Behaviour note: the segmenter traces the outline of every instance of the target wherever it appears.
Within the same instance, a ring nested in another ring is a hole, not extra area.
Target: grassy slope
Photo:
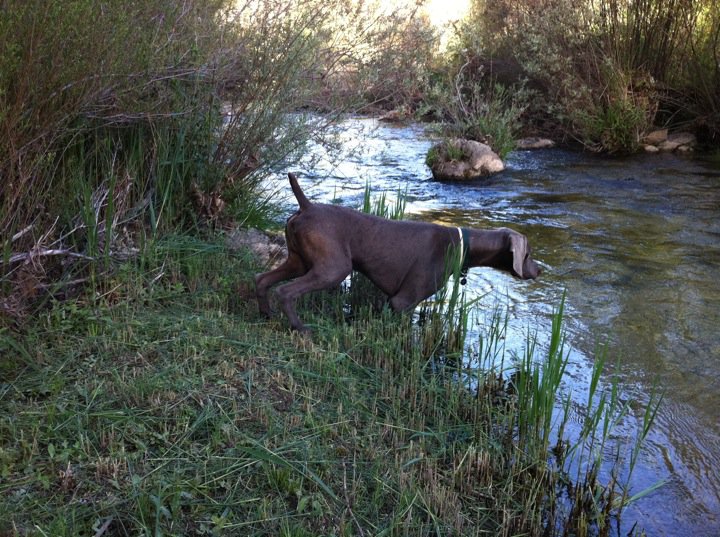
[[[253,260],[228,254],[221,244],[177,237],[160,243],[140,265],[122,265],[100,294],[51,306],[23,335],[0,333],[0,534],[65,535],[455,535],[540,533],[542,509],[547,508],[552,469],[516,445],[512,404],[496,413],[502,394],[487,383],[480,397],[473,397],[448,375],[428,372],[428,364],[442,343],[433,330],[412,325],[407,317],[361,310],[350,323],[343,322],[342,296],[332,293],[305,303],[304,317],[317,328],[311,341],[289,333],[283,318],[267,322],[259,317],[250,294]]]

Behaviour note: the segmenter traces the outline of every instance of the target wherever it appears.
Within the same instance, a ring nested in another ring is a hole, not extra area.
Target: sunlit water
[[[598,343],[609,342],[609,363],[619,360],[624,399],[639,402],[630,406],[638,412],[618,425],[616,436],[631,439],[637,432],[642,407],[656,383],[666,395],[631,482],[631,495],[664,480],[665,484],[624,511],[624,535],[635,521],[651,535],[696,536],[720,535],[720,167],[698,159],[662,154],[613,159],[561,150],[510,153],[506,171],[490,178],[460,183],[434,182],[423,161],[432,141],[418,125],[400,126],[382,125],[371,119],[352,119],[341,124],[341,154],[332,159],[318,146],[295,168],[310,199],[359,207],[367,183],[374,192],[405,193],[408,218],[479,228],[507,226],[527,234],[543,273],[537,281],[520,281],[493,269],[472,269],[466,287],[469,297],[479,297],[481,306],[477,329],[470,337],[478,337],[496,309],[510,316],[505,348],[508,356],[522,353],[528,331],[537,332],[540,343],[549,339],[550,317],[567,289],[565,328],[568,335],[570,362],[564,388],[582,401]],[[290,191],[282,179],[279,187]]]

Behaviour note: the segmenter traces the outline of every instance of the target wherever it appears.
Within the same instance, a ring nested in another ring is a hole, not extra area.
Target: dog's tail
[[[311,203],[304,194],[297,181],[296,175],[292,173],[288,173],[289,178],[292,190],[298,202],[301,211],[311,206]]]

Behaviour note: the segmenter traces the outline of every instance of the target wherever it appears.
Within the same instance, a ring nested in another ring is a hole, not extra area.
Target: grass
[[[231,288],[242,281],[222,281],[221,265],[230,261],[211,245],[172,244],[174,259],[164,258],[165,276],[154,282],[132,271],[119,275],[102,301],[56,304],[23,339],[3,333],[3,345],[25,350],[4,363],[3,416],[14,416],[2,422],[2,455],[4,532],[74,536],[95,531],[109,520],[113,533],[174,534],[232,532],[243,534],[314,534],[330,524],[341,534],[352,534],[359,523],[370,532],[393,522],[403,486],[398,482],[385,484],[386,456],[393,457],[397,468],[418,454],[425,441],[413,447],[412,435],[425,433],[417,420],[399,420],[407,411],[392,394],[399,390],[392,378],[372,363],[361,364],[349,351],[368,358],[407,342],[387,340],[375,344],[373,335],[387,332],[388,318],[369,320],[339,336],[330,324],[319,330],[327,332],[317,345],[292,337],[275,324],[259,323],[245,303],[233,301]],[[234,259],[233,273],[247,276],[247,268]],[[420,361],[408,368],[416,373],[414,382],[422,382]],[[402,510],[414,513],[414,498]],[[177,257],[182,257],[183,271],[178,272]]]
[[[628,408],[620,406],[616,381],[606,392],[598,388],[606,354],[600,354],[591,384],[582,432],[570,441],[565,434],[570,402],[559,389],[567,361],[562,330],[563,301],[555,315],[547,354],[540,353],[533,337],[509,376],[503,343],[507,319],[496,313],[474,349],[465,342],[474,311],[461,292],[458,260],[449,257],[450,283],[413,315],[398,315],[376,305],[368,283],[356,277],[343,290],[310,295],[301,304],[315,331],[312,341],[287,332],[284,319],[259,320],[249,286],[256,268],[251,257],[228,254],[219,237],[169,236],[149,243],[141,257],[113,267],[112,277],[98,279],[98,288],[73,300],[53,303],[21,333],[4,328],[0,332],[0,372],[7,381],[0,385],[0,476],[0,533],[11,535],[480,535],[606,534],[627,503],[643,496],[619,485],[620,457],[614,464],[608,485],[600,484],[601,455],[614,425]],[[403,217],[404,197],[390,207],[384,195],[372,202],[368,186],[362,210],[397,219]],[[631,447],[628,480],[660,402],[654,399],[644,414],[641,438]]]
[[[248,288],[255,266],[249,257],[228,254],[220,240],[176,236],[155,243],[141,259],[120,264],[96,292],[51,305],[19,334],[4,327],[0,333],[0,533],[10,535],[518,535],[562,534],[564,527],[581,536],[609,525],[622,506],[594,476],[569,477],[565,461],[551,453],[564,439],[557,421],[558,379],[562,374],[563,354],[559,310],[548,357],[531,348],[513,376],[472,363],[460,328],[469,322],[456,286],[448,288],[450,296],[413,317],[357,305],[348,322],[344,292],[319,293],[305,301],[303,315],[316,328],[312,341],[287,332],[284,319],[260,320]],[[502,354],[502,318],[498,316],[482,350],[486,356]],[[563,452],[599,455],[581,445]],[[594,425],[586,435],[598,444]],[[443,304],[456,303],[450,315]]]
[[[427,166],[431,168],[440,162],[451,161],[461,161],[468,158],[469,156],[464,150],[464,148],[452,142],[452,140],[446,140],[440,144],[432,147],[428,151],[425,162]]]

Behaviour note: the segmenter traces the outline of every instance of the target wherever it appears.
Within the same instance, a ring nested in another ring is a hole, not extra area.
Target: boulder
[[[657,146],[662,143],[666,141],[668,137],[668,129],[660,129],[651,132],[644,137],[641,141],[647,146]]]
[[[668,136],[668,141],[672,142],[677,143],[681,146],[686,145],[695,145],[697,141],[695,135],[691,133],[685,132],[678,132],[680,133],[675,133]]]
[[[659,148],[657,146],[648,144],[649,145],[644,145],[643,148],[646,153],[655,153],[659,152]]]
[[[283,261],[287,254],[284,239],[279,235],[272,235],[256,229],[235,229],[228,233],[225,242],[228,249],[233,252],[242,250],[246,250],[256,257],[263,267],[273,268]]]
[[[520,139],[515,142],[516,149],[525,150],[542,149],[551,148],[555,146],[555,142],[549,139],[537,137],[529,137]]]
[[[691,149],[696,145],[696,137],[691,133],[681,133],[668,134],[667,140],[658,145],[659,149],[662,151],[674,151],[683,146],[686,146]]]
[[[476,178],[499,172],[504,170],[504,163],[496,153],[487,145],[473,140],[457,139],[450,139],[433,146],[428,153],[426,161],[436,180],[460,180]]]

